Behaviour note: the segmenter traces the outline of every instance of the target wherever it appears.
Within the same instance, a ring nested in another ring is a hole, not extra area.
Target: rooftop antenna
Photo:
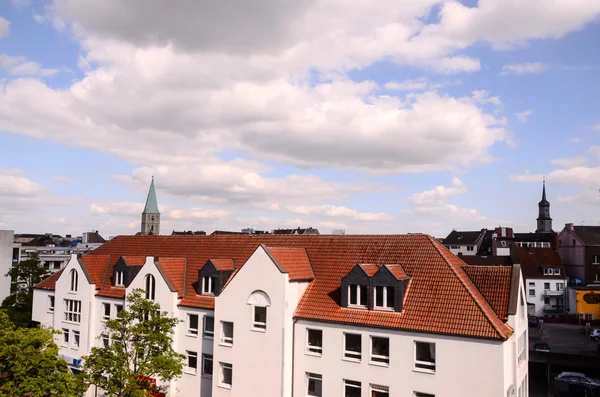
[[[583,226],[586,221],[581,221],[581,225]]]

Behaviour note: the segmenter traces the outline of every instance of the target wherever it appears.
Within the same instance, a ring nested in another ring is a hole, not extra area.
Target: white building
[[[76,367],[91,347],[109,343],[101,338],[103,320],[115,316],[129,290],[142,287],[169,314],[182,320],[174,335],[174,348],[188,357],[183,376],[168,385],[168,396],[232,397],[237,396],[293,397],[316,396],[415,396],[419,397],[442,396],[527,396],[527,334],[525,292],[519,267],[466,266],[432,237],[416,234],[377,236],[284,236],[262,235],[204,236],[118,236],[85,257],[72,257],[66,268],[39,284],[34,293],[33,320],[63,331],[57,338],[61,354]]]
[[[0,303],[8,296],[10,295],[11,281],[10,277],[6,277],[6,275],[12,266],[13,260],[13,251],[14,231],[10,230],[0,230]]]
[[[455,255],[473,256],[478,254],[487,232],[487,229],[482,229],[479,231],[458,231],[454,230],[443,240],[443,244]]]

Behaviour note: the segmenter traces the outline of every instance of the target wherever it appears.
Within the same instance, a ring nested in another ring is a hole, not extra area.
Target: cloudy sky
[[[183,229],[201,230],[313,226],[327,233],[339,227],[350,233],[392,233],[423,232],[443,237],[454,229],[512,226],[518,231],[533,231],[544,174],[556,230],[567,222],[600,224],[600,1],[596,0],[379,0],[179,0],[1,0],[0,5],[0,227],[23,232],[79,233],[97,228],[104,236],[136,233],[151,176],[155,178],[164,234]]]

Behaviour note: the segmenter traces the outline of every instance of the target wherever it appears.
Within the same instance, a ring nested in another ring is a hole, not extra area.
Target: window
[[[322,355],[322,330],[307,329],[307,352],[311,354],[318,355]]]
[[[197,369],[197,362],[198,358],[197,356],[197,352],[190,351],[186,351],[187,359],[187,367],[186,369],[187,371],[195,374]]]
[[[205,276],[203,277],[202,278],[202,294],[210,294],[214,295],[215,291],[215,287],[216,277],[212,276]]]
[[[344,379],[344,397],[361,397],[361,382],[353,381]]]
[[[529,289],[529,296],[531,297],[535,297],[535,289]]]
[[[363,285],[348,285],[349,290],[348,293],[349,298],[348,305],[351,306],[367,307],[367,287]]]
[[[188,324],[187,334],[190,335],[194,335],[194,336],[198,335],[198,315],[196,314],[188,314],[188,320],[187,324]]]
[[[544,303],[545,305],[549,305],[550,304],[550,300],[549,297],[544,297]]]
[[[523,332],[519,338],[518,341],[518,364],[526,360],[526,339],[525,341],[526,332]]]
[[[435,364],[435,343],[421,342],[415,341],[415,370],[429,372],[435,372],[436,367]]]
[[[53,295],[49,295],[51,296],[48,296],[48,311],[50,312],[54,312],[55,306],[55,299]]]
[[[387,286],[375,286],[374,293],[375,307],[379,309],[394,309],[394,288]]]
[[[220,362],[220,369],[219,386],[227,388],[231,388],[232,386],[232,364]]]
[[[528,283],[529,287],[535,287],[535,282],[530,282]]]
[[[69,330],[63,328],[62,331],[63,337],[63,341],[62,345],[65,346],[65,347],[69,345]]]
[[[254,306],[253,327],[254,329],[265,330],[266,330],[267,312],[267,308],[265,305],[264,307],[258,306]]]
[[[146,276],[145,287],[145,298],[149,300],[154,300],[155,298],[155,279],[153,275],[149,274]]]
[[[229,345],[233,345],[233,340],[234,324],[231,322],[221,321],[221,338],[220,340],[221,344]]]
[[[473,251],[474,249],[474,247],[472,246],[467,246],[467,251]]]
[[[544,283],[544,290],[550,290],[550,284],[551,283],[548,282]]]
[[[560,275],[561,273],[560,268],[555,268],[554,271],[554,275]]]
[[[572,239],[572,244],[575,245],[576,245],[576,240],[574,239]]]
[[[362,339],[360,334],[344,333],[344,357],[350,359],[361,360],[361,353],[362,349],[361,347]]]
[[[564,288],[564,284],[562,283],[556,283],[556,290],[558,291],[562,291]]]
[[[81,317],[81,301],[64,299],[64,321],[80,323]]]
[[[371,336],[371,354],[370,361],[373,363],[378,363],[389,364],[389,339],[384,337],[377,337]]]
[[[427,393],[419,392],[414,392],[414,397],[435,397],[435,395]]]
[[[116,271],[116,275],[115,286],[121,287],[124,286],[124,272],[122,271]]]
[[[593,255],[593,264],[598,265],[600,265],[600,255]]]
[[[77,292],[78,288],[78,274],[76,270],[74,269],[73,268],[70,272],[70,292]]]
[[[370,385],[371,391],[370,396],[373,397],[389,397],[389,388],[390,387],[372,384]]]
[[[55,270],[59,270],[61,267],[61,262],[59,261],[54,261],[53,268]]]
[[[316,397],[322,397],[322,375],[318,374],[310,373],[306,373],[307,396]]]
[[[124,310],[124,306],[121,304],[115,304],[115,314],[118,318],[119,311],[120,312]]]
[[[213,372],[213,355],[209,354],[203,354],[202,371],[202,375],[207,376],[212,376]]]
[[[109,338],[107,336],[103,336],[102,339],[102,344],[104,348],[107,348],[109,345]]]
[[[204,318],[203,337],[210,338],[214,337],[214,317],[210,316],[204,316]]]
[[[73,330],[73,347],[74,349],[78,349],[80,344],[80,332],[76,330]]]
[[[549,270],[551,270],[547,268],[543,268],[543,274],[545,275],[549,275]]]
[[[109,303],[102,303],[103,307],[103,320],[109,320],[111,315],[111,304]]]

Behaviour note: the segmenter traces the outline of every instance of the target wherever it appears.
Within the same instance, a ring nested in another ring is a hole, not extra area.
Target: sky
[[[325,234],[341,228],[348,233],[425,233],[444,238],[452,229],[469,230],[507,226],[518,232],[534,231],[544,177],[556,231],[568,222],[600,226],[600,0],[481,0],[477,1],[415,0],[361,0],[179,0],[1,0],[0,5],[0,228],[25,233],[75,234],[97,229],[104,237],[138,232],[148,186],[154,176],[161,217],[161,235],[176,230],[238,230],[249,227],[261,230],[313,226]]]

